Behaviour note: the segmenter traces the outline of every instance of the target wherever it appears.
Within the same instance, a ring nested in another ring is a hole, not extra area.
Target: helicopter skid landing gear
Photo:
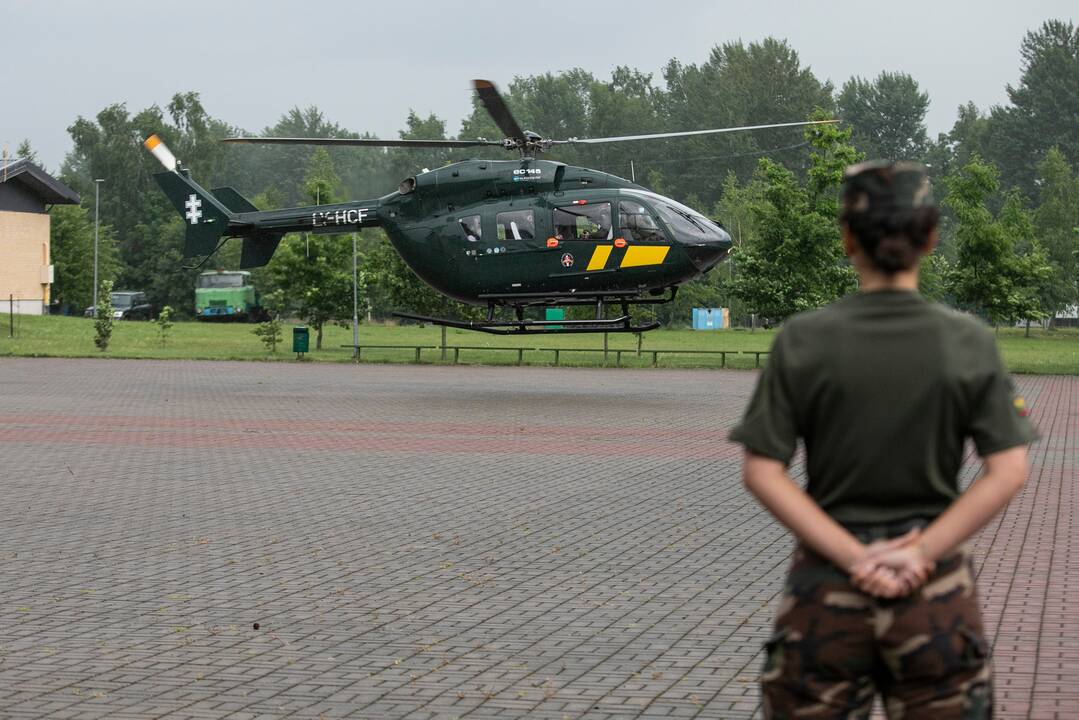
[[[481,321],[454,320],[407,313],[393,313],[398,317],[449,327],[478,331],[497,335],[595,333],[640,333],[659,328],[659,323],[655,321],[640,325],[634,325],[629,310],[631,305],[642,304],[651,305],[667,303],[674,299],[678,287],[672,287],[668,296],[627,296],[610,293],[568,293],[553,296],[549,294],[519,295],[487,295],[480,298],[487,300],[486,319]],[[583,320],[540,320],[526,319],[523,314],[527,308],[541,308],[586,304],[595,306],[595,318]],[[499,306],[512,307],[514,320],[496,320],[496,311]],[[605,318],[605,309],[608,304],[620,304],[622,315],[614,318]]]

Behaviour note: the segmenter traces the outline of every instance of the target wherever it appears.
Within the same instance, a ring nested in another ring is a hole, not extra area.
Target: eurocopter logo
[[[542,169],[538,168],[513,169],[513,182],[517,182],[540,179],[542,173]]]
[[[197,224],[203,214],[201,210],[202,202],[195,194],[191,194],[185,203],[185,208],[187,208],[187,212],[185,214],[185,218],[193,225]]]

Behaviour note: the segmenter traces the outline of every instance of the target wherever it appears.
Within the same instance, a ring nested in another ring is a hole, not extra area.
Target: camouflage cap
[[[936,206],[931,190],[926,166],[912,162],[867,161],[849,167],[844,171],[843,182],[844,214],[867,212],[871,210],[889,212]]]

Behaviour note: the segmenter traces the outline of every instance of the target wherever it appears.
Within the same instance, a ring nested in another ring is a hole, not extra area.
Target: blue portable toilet
[[[724,317],[724,313],[722,308],[693,308],[692,313],[692,326],[694,330],[714,330],[725,328]]]

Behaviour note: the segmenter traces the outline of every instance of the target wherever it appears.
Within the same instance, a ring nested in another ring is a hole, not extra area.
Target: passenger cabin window
[[[653,217],[646,207],[639,203],[628,201],[620,201],[620,233],[626,240],[637,241],[666,241],[666,237]]]
[[[479,215],[474,215],[460,218],[459,222],[461,229],[468,241],[472,242],[476,242],[482,237],[481,220]]]
[[[576,205],[554,208],[555,237],[561,240],[613,240],[613,230],[611,218],[611,203],[601,203]]]
[[[496,216],[496,224],[498,240],[503,241],[521,240],[530,241],[534,239],[535,233],[534,215],[532,210],[522,210],[499,213]]]

